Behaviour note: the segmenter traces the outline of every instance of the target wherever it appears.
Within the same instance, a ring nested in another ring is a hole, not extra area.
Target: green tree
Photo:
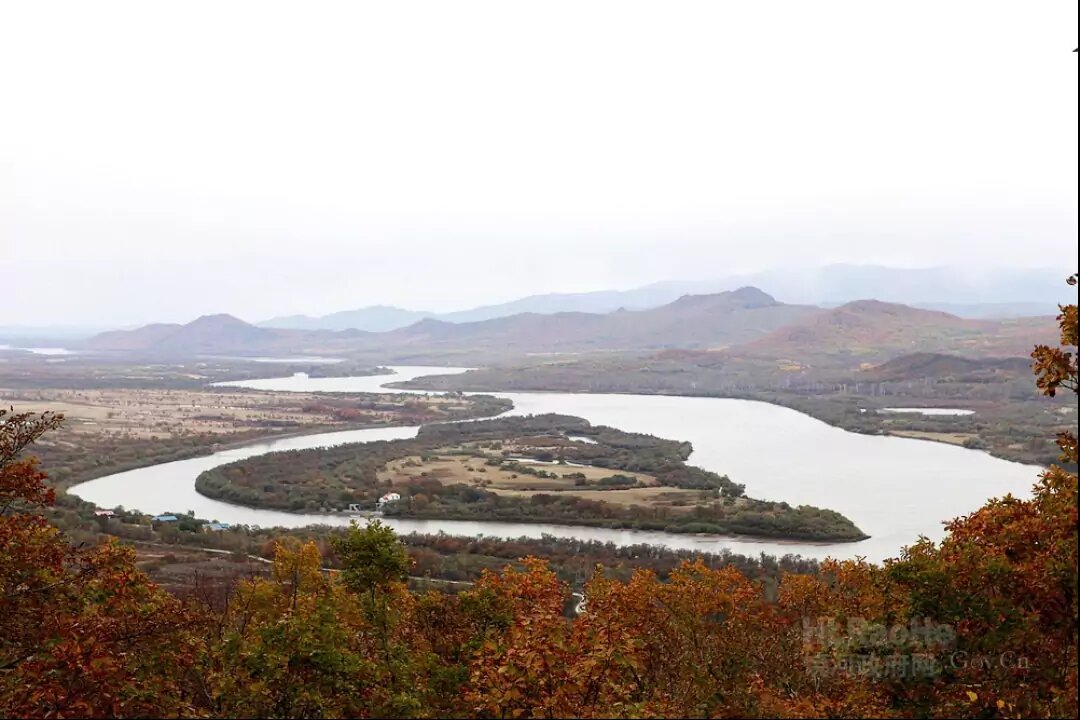
[[[360,527],[354,520],[345,536],[333,539],[332,544],[341,566],[341,578],[345,586],[361,596],[366,617],[376,630],[382,663],[389,680],[389,688],[396,705],[395,714],[410,714],[416,710],[411,703],[413,689],[406,681],[410,648],[395,640],[395,625],[401,621],[401,613],[391,609],[407,591],[404,585],[411,562],[405,549],[392,528],[374,519],[365,527]]]
[[[347,587],[356,592],[374,597],[377,591],[386,589],[390,583],[403,581],[407,578],[410,561],[406,551],[393,529],[374,519],[365,527],[361,527],[354,521],[345,536],[333,538],[333,547],[340,561],[342,578]]]

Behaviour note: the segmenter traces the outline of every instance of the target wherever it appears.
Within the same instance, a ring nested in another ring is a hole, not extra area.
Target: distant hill
[[[980,319],[1000,319],[1047,316],[1056,315],[1059,311],[1057,302],[1049,301],[1041,302],[998,302],[976,303],[951,303],[945,302],[911,303],[913,307],[943,311],[963,318]]]
[[[1012,357],[1026,355],[1035,343],[1052,341],[1054,337],[1053,317],[1006,320],[978,320],[962,318],[947,313],[874,300],[860,300],[812,314],[737,349],[737,353],[750,357],[790,358],[795,360],[829,358],[873,363],[900,354],[927,352],[941,352],[988,357]]]
[[[181,330],[184,325],[172,323],[157,323],[130,330],[116,330],[104,332],[93,336],[79,344],[80,348],[90,350],[121,351],[143,351],[153,347],[159,342]]]
[[[288,331],[260,328],[227,314],[206,315],[186,324],[153,324],[132,330],[101,333],[79,344],[80,349],[98,351],[116,351],[176,355],[189,355],[219,353],[239,353],[244,354],[285,349],[312,338]]]
[[[407,327],[380,333],[353,331],[295,330],[258,327],[228,315],[205,316],[185,325],[167,324],[151,325],[129,331],[114,331],[98,335],[80,345],[83,349],[161,354],[252,354],[274,352],[368,353],[393,357],[414,352],[435,353],[475,353],[500,356],[604,350],[632,350],[677,347],[705,348],[724,347],[752,340],[808,314],[816,312],[816,308],[783,304],[756,288],[742,288],[735,291],[703,296],[686,296],[661,307],[639,311],[621,310],[606,314],[585,313],[521,314],[470,323],[454,323],[426,318]]]
[[[664,281],[626,290],[602,290],[589,292],[540,294],[455,312],[438,313],[378,305],[321,316],[296,315],[276,318],[257,323],[260,327],[337,330],[352,329],[381,332],[402,328],[427,318],[456,323],[477,322],[526,313],[551,314],[571,312],[605,314],[621,309],[642,310],[664,306],[686,295],[711,295],[747,286],[762,288],[783,303],[831,307],[866,298],[944,311],[965,318],[1003,318],[1054,315],[1061,298],[1061,278],[1058,270],[1030,269],[974,270],[943,267],[905,269],[878,266],[837,264],[816,268],[801,268],[796,274],[786,269],[697,280]]]
[[[637,311],[621,310],[606,314],[570,312],[550,314],[527,313],[471,323],[451,323],[440,320],[426,319],[412,326],[365,339],[366,344],[397,348],[420,347],[431,350],[480,350],[519,354],[656,349],[671,347],[723,347],[750,341],[818,309],[784,304],[755,288],[742,288],[734,291],[704,296],[686,296],[658,308]]]
[[[783,269],[730,277],[728,281],[762,287],[784,302],[831,306],[867,298],[919,307],[945,310],[967,317],[969,311],[976,313],[970,317],[1004,317],[1022,313],[1027,315],[1052,313],[1062,299],[1062,279],[1060,270],[1019,268],[977,269],[958,267],[899,268],[871,265],[836,264],[815,268],[805,268],[796,273]],[[989,315],[995,308],[1007,315]]]
[[[505,303],[488,305],[468,310],[437,315],[438,319],[454,323],[475,322],[524,313],[549,314],[571,312],[606,314],[620,309],[631,310],[653,309],[672,302],[685,295],[694,294],[712,294],[736,289],[739,285],[732,285],[724,280],[702,282],[670,282],[656,283],[628,290],[606,290],[576,293],[555,293],[529,296]]]
[[[454,323],[428,317],[406,327],[380,332],[261,328],[229,315],[207,315],[187,324],[155,324],[133,330],[102,333],[81,344],[81,349],[175,356],[210,354],[250,355],[269,354],[332,354],[379,362],[409,362],[421,359],[487,362],[531,355],[678,350],[727,350],[732,357],[814,363],[854,369],[902,355],[925,352],[981,357],[1025,356],[1035,343],[1053,341],[1055,324],[1052,317],[1005,320],[969,320],[945,313],[872,300],[861,300],[830,309],[782,303],[760,289],[747,287],[709,295],[686,295],[657,308],[596,313],[564,312],[551,314],[525,313],[475,322]]]
[[[662,283],[625,291],[601,291],[578,293],[558,293],[529,296],[504,303],[481,306],[473,309],[443,313],[409,310],[391,306],[373,306],[321,316],[294,315],[274,318],[257,323],[262,327],[298,329],[317,329],[340,330],[352,328],[367,331],[382,332],[406,327],[424,319],[433,319],[448,323],[472,323],[529,313],[549,315],[560,313],[606,314],[622,308],[629,310],[655,308],[671,302],[684,295],[702,291],[703,284],[711,292],[733,289],[722,281],[706,283]]]
[[[320,329],[337,331],[351,329],[356,329],[373,332],[383,332],[407,326],[429,317],[434,317],[435,313],[408,310],[391,306],[377,305],[354,310],[343,311],[316,317],[304,315],[297,315],[278,317],[258,323],[260,327],[288,329],[316,330]]]
[[[859,371],[858,379],[873,382],[924,380],[954,380],[960,382],[985,382],[1020,377],[1029,378],[1031,374],[1031,359],[1026,357],[982,359],[973,359],[938,353],[917,353],[898,357],[881,364]]]

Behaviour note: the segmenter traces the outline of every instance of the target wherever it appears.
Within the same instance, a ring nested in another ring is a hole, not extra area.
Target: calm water
[[[17,350],[29,352],[34,354],[50,356],[64,356],[77,354],[77,351],[67,349],[60,347],[13,347],[6,345],[0,345],[0,349],[5,350]]]
[[[549,525],[391,519],[387,522],[400,531],[510,537],[551,535],[626,544],[650,543],[712,552],[724,548],[750,555],[796,553],[811,557],[865,557],[876,562],[894,555],[921,535],[941,538],[943,521],[975,510],[993,495],[1027,495],[1040,469],[994,458],[985,453],[926,441],[849,433],[789,409],[758,402],[730,399],[659,396],[549,393],[491,393],[514,401],[513,414],[556,412],[579,416],[595,423],[694,443],[691,462],[745,484],[748,496],[836,509],[873,537],[860,543],[812,544]],[[347,525],[349,518],[337,515],[299,514],[249,509],[205,498],[194,491],[195,476],[210,467],[267,452],[415,436],[417,427],[347,431],[264,442],[207,456],[129,471],[78,485],[69,491],[102,507],[122,506],[152,513],[193,510],[197,516],[238,524],[293,527],[315,524]],[[299,376],[226,383],[233,386],[292,391],[372,392],[385,384],[428,374],[458,372],[464,369],[398,366],[396,375],[353,378],[310,378]]]

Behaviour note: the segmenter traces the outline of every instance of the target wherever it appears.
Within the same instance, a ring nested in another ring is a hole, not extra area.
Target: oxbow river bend
[[[793,410],[760,402],[731,399],[647,395],[494,392],[515,402],[511,414],[564,413],[625,430],[692,442],[694,450],[689,462],[744,483],[750,497],[835,509],[851,519],[872,538],[856,543],[819,544],[525,523],[385,519],[399,532],[440,533],[471,536],[532,537],[548,535],[629,545],[645,543],[703,551],[729,550],[746,555],[797,553],[808,557],[865,558],[877,562],[896,555],[923,534],[935,540],[943,536],[943,521],[978,509],[989,497],[1006,495],[1028,496],[1040,468],[1001,460],[979,451],[927,441],[850,433]],[[246,508],[203,497],[193,489],[198,473],[218,465],[273,451],[413,437],[417,426],[332,432],[256,443],[206,456],[127,471],[77,485],[68,492],[108,509],[119,505],[149,513],[193,510],[196,516],[237,524],[296,527],[314,524],[343,525],[351,521],[344,515],[300,514]],[[395,367],[395,375],[348,378],[310,378],[302,376],[230,382],[223,385],[282,391],[387,392],[381,386],[426,375],[464,372],[463,368]]]

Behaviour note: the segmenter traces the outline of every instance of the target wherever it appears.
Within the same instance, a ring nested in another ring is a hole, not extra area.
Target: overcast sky
[[[781,265],[863,262],[914,266],[946,264],[1057,266],[1071,273],[1077,246],[1077,55],[1077,2],[558,2],[203,3],[26,1],[0,5],[0,324],[86,323],[112,325],[156,320],[185,321],[205,312],[230,312],[251,321],[293,312],[321,313],[381,303],[445,311],[542,292],[629,287],[661,279],[705,278]]]

